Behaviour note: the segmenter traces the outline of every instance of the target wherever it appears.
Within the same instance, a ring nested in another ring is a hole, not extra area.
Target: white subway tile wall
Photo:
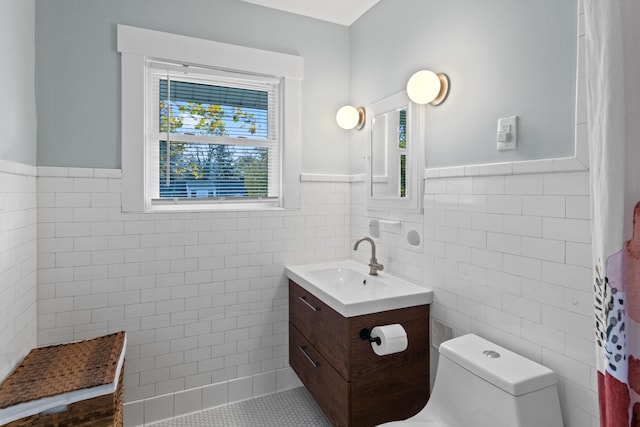
[[[227,392],[223,403],[282,390],[277,383],[288,367],[288,289],[283,267],[288,264],[349,258],[350,183],[346,182],[303,182],[303,209],[292,211],[157,213],[149,214],[121,213],[121,172],[117,170],[40,167],[38,171],[38,344],[43,345],[82,339],[123,329],[128,332],[127,360],[125,370],[125,401],[130,402],[174,393],[167,407],[159,398],[145,401],[145,421],[198,409],[200,404],[191,401],[189,393],[200,393],[200,387],[221,382]],[[203,394],[203,408],[212,399]]]
[[[8,375],[27,352],[36,345],[37,329],[36,305],[37,271],[36,168],[0,160],[0,379]]]
[[[368,251],[351,252],[350,241],[367,234],[369,215],[364,206],[363,182],[303,181],[303,208],[299,211],[212,213],[122,214],[120,206],[120,170],[69,168],[39,168],[37,181],[34,170],[5,162],[0,170],[0,321],[1,374],[6,374],[36,342],[36,290],[37,286],[38,346],[79,339],[122,329],[129,331],[125,384],[126,413],[131,425],[266,394],[299,385],[287,363],[287,297],[283,266],[287,264],[353,257],[366,262]],[[597,402],[593,335],[588,172],[493,176],[427,178],[424,214],[377,212],[374,217],[403,221],[402,233],[383,232],[378,244],[378,255],[388,271],[434,288],[433,317],[454,328],[456,334],[475,332],[554,369],[560,376],[559,388],[565,422],[570,427],[597,425]],[[421,231],[421,245],[413,248],[404,242],[409,228]]]
[[[406,252],[403,235],[383,235],[378,242],[378,258],[388,271],[434,288],[433,317],[454,329],[456,336],[470,332],[483,336],[549,367],[560,376],[559,388],[563,414],[567,427],[597,426],[598,416],[595,357],[589,209],[589,173],[579,172],[520,175],[427,178],[425,188],[424,215],[404,215],[398,212],[368,212],[364,206],[363,183],[352,184],[351,240],[366,235],[370,218],[391,219],[415,223],[421,219],[424,239],[422,253]],[[368,261],[366,250],[351,254],[362,262]]]

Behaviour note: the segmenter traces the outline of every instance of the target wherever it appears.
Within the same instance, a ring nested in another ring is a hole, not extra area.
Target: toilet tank
[[[469,334],[442,343],[434,388],[425,410],[445,425],[460,426],[541,427],[563,427],[556,385],[557,379],[554,372],[543,366],[475,335]]]

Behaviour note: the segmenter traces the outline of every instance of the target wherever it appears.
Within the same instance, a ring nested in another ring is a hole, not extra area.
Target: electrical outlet
[[[452,328],[447,326],[435,319],[431,319],[431,344],[434,348],[438,349],[441,343],[448,340],[453,338],[453,333]]]
[[[517,143],[517,116],[511,116],[498,119],[497,124],[497,150],[502,151],[516,149]]]

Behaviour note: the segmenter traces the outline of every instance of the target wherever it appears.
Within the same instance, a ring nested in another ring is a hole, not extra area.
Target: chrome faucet
[[[378,263],[376,257],[376,250],[374,241],[368,237],[363,237],[355,242],[353,249],[355,251],[357,250],[359,245],[362,241],[366,241],[370,243],[372,251],[371,256],[370,262],[368,264],[370,268],[369,275],[376,276],[378,275],[378,271],[382,271],[385,267],[383,265]]]

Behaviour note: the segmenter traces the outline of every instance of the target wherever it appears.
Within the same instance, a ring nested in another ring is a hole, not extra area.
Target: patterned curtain
[[[598,391],[601,427],[640,427],[640,202],[640,90],[640,0],[584,0],[585,24],[585,50],[590,153],[592,233],[595,285],[596,343],[598,367]]]

